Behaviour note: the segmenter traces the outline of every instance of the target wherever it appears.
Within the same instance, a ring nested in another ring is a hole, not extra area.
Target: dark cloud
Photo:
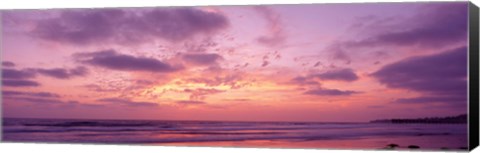
[[[110,39],[115,35],[116,29],[120,27],[126,15],[126,14],[123,10],[115,9],[91,9],[87,10],[67,10],[61,11],[59,17],[42,20],[38,22],[33,32],[33,35],[44,39],[61,42],[64,42],[82,45],[99,41],[104,41]]]
[[[299,76],[294,78],[289,82],[291,83],[299,85],[307,85],[320,86],[321,84],[317,81],[312,78],[313,77],[307,76]]]
[[[321,80],[328,80],[349,81],[353,81],[359,79],[353,72],[353,70],[349,69],[337,69],[339,70],[326,71],[328,72],[310,74],[306,76],[298,76],[290,80],[289,84],[293,84],[299,86],[298,90],[306,91],[303,93],[308,95],[325,96],[349,96],[349,95],[361,93],[362,92],[349,90],[330,89],[322,87]]]
[[[108,103],[116,105],[132,106],[135,107],[154,107],[158,106],[158,104],[153,102],[144,102],[132,101],[128,99],[116,98],[102,98],[104,99],[99,99],[96,101]]]
[[[182,101],[176,101],[177,104],[186,105],[201,105],[206,104],[206,102],[200,101],[194,101],[184,100]]]
[[[353,81],[358,80],[358,76],[354,73],[352,69],[339,69],[335,70],[329,71],[323,73],[314,75],[314,76],[319,78],[323,80],[329,80],[346,81]]]
[[[38,105],[52,107],[70,108],[81,107],[103,107],[103,105],[93,104],[87,104],[81,103],[77,101],[65,101],[53,98],[41,97],[43,98],[37,97],[3,97],[3,100],[6,102],[25,102]]]
[[[194,8],[188,7],[176,7],[174,8],[155,8],[135,9],[101,9],[61,10],[58,17],[44,19],[38,22],[35,29],[32,31],[33,35],[43,39],[80,45],[111,42],[120,43],[136,43],[144,41],[148,41],[157,38],[162,38],[169,41],[179,41],[187,39],[197,34],[202,33],[207,34],[228,27],[229,23],[226,17],[218,13],[209,12]]]
[[[403,98],[397,99],[393,102],[402,103],[467,103],[467,95],[463,95],[465,96],[431,96],[421,97],[407,98]]]
[[[392,29],[378,35],[372,36],[358,42],[352,42],[351,45],[356,46],[392,45],[398,45],[402,46],[407,45],[417,45],[431,47],[435,47],[467,40],[468,10],[468,3],[443,3],[434,5],[430,4],[423,8],[424,12],[417,14],[415,18],[405,21],[405,22],[409,28],[397,29]]]
[[[18,101],[28,102],[36,104],[62,104],[66,103],[66,102],[56,99],[45,98],[29,97],[5,97],[6,99]]]
[[[417,47],[425,49],[440,49],[452,46],[456,46],[461,43],[466,42],[467,38],[468,10],[468,3],[439,3],[435,4],[419,4],[419,11],[410,17],[398,16],[390,16],[386,17],[370,16],[364,19],[360,19],[361,26],[353,26],[359,23],[353,25],[352,33],[354,33],[355,40],[338,40],[326,47],[325,51],[329,52],[332,59],[344,62],[347,64],[358,58],[352,58],[353,56],[357,57],[363,54],[371,53],[372,47],[386,47],[390,49],[393,47]]]
[[[261,66],[261,67],[265,67],[269,65],[271,63],[268,61],[263,61],[262,65]]]
[[[336,89],[325,89],[321,88],[319,89],[315,89],[306,91],[305,94],[321,96],[346,96],[354,94],[358,93],[360,93],[356,91],[346,90],[345,91]]]
[[[327,80],[344,81],[351,82],[359,79],[357,75],[352,71],[354,70],[347,68],[343,68],[345,69],[336,69],[321,73],[314,73],[308,74],[304,76],[298,76],[290,80],[288,83],[303,86],[320,87],[321,85],[321,80]]]
[[[198,53],[196,54],[188,54],[182,55],[182,59],[187,62],[190,63],[197,65],[208,65],[217,64],[218,61],[222,59],[223,59],[223,57],[217,54],[209,53]]]
[[[14,87],[33,87],[40,86],[40,83],[34,81],[28,80],[28,79],[36,77],[36,72],[30,69],[19,70],[6,68],[7,69],[2,69],[2,84],[3,86]]]
[[[3,67],[13,67],[16,65],[12,62],[8,61],[3,61],[2,64]]]
[[[377,79],[383,84],[391,88],[405,89],[422,93],[425,95],[411,98],[401,98],[394,101],[394,102],[411,104],[418,103],[441,103],[450,105],[461,106],[457,104],[467,103],[467,88],[468,84],[467,79],[467,47],[462,47],[456,49],[450,50],[437,54],[432,55],[411,57],[385,66],[371,75]],[[460,105],[464,108],[466,105]]]
[[[156,35],[173,41],[182,40],[192,36],[193,35],[200,32],[211,32],[220,29],[225,28],[228,24],[228,19],[221,14],[203,11],[199,9],[189,8],[176,8],[174,9],[156,9],[148,13],[144,14],[145,24],[149,30],[146,32],[152,32]]]
[[[80,76],[86,76],[88,73],[88,69],[84,67],[76,67],[78,68],[70,69],[57,68],[49,69],[45,69],[41,68],[39,69],[35,69],[36,71],[37,72],[43,75],[60,79],[70,79],[71,77]]]
[[[35,71],[29,70],[20,70],[5,68],[7,69],[2,69],[2,78],[7,79],[23,79],[34,78],[36,75]]]
[[[450,50],[437,54],[425,56],[419,56],[407,58],[402,60],[385,66],[370,75],[378,79],[383,84],[391,88],[397,88],[429,93],[441,94],[464,93],[466,96],[467,84],[467,47],[455,48],[457,49]]]
[[[69,75],[72,76],[84,76],[88,74],[88,69],[86,67],[80,66],[73,69],[70,69],[69,71]]]
[[[61,96],[59,95],[54,93],[46,92],[30,92],[12,91],[8,91],[4,90],[2,91],[2,95],[3,97],[18,96],[28,96],[35,97],[52,98],[58,98]]]
[[[40,86],[40,83],[34,81],[18,79],[19,80],[2,79],[2,84],[3,86],[14,87],[35,87]]]
[[[326,49],[333,53],[332,56],[333,59],[343,61],[347,64],[350,64],[352,60],[348,53],[345,49],[345,44],[339,43],[335,43],[331,45]]]
[[[112,50],[106,50],[104,51],[93,52],[87,53],[80,53],[74,54],[74,58],[79,62],[91,65],[105,68],[109,69],[125,71],[139,71],[160,72],[173,72],[179,70],[180,68],[172,66],[159,60],[153,58],[141,57],[137,57],[129,55],[117,53],[116,51]]]
[[[73,69],[53,68],[49,69],[45,68],[30,68],[19,70],[7,68],[2,70],[2,77],[8,79],[27,79],[34,78],[39,74],[43,75],[60,79],[68,79],[72,77],[79,76],[84,76],[88,74],[88,72],[87,68],[83,67],[78,67]]]

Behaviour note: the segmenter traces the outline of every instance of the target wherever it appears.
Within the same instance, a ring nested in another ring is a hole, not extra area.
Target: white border
[[[75,0],[71,1],[65,0],[2,0],[0,3],[0,9],[28,9],[51,8],[88,8],[111,7],[135,7],[158,6],[181,6],[204,5],[241,5],[264,4],[295,4],[326,3],[359,3],[384,2],[418,2],[433,1],[431,0],[241,0],[237,1],[199,0],[177,0],[171,1],[149,0],[80,0]],[[467,1],[465,0],[432,0],[435,1]]]

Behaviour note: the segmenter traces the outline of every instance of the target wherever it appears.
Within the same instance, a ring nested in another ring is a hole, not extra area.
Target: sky
[[[408,118],[457,115],[467,113],[467,48],[468,2],[420,2],[414,3],[369,3],[274,5],[118,8],[21,10],[1,10],[2,46],[2,111],[4,117],[109,119],[176,120],[268,121],[363,122],[376,119],[393,118]]]

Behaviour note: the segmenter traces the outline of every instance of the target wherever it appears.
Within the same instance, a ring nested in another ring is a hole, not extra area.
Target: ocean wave
[[[407,125],[373,124],[368,123],[362,124],[339,124],[335,123],[327,124],[322,124],[316,123],[306,124],[258,122],[215,122],[173,121],[95,121],[73,120],[4,120],[3,131],[3,140],[8,141],[37,142],[102,143],[109,143],[113,144],[120,143],[173,143],[196,142],[233,141],[266,140],[305,141],[325,140],[336,139],[359,139],[375,137],[405,137],[452,136],[466,136],[466,126],[460,125]]]
[[[148,123],[109,123],[82,121],[76,121],[78,122],[74,122],[54,123],[25,123],[22,125],[27,126],[40,126],[59,127],[82,127],[86,126],[95,127],[113,127],[117,126],[128,127],[136,127],[147,126],[151,126],[154,124]]]

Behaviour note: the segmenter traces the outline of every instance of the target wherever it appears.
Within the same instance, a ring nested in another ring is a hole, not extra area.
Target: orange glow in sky
[[[439,116],[455,115],[466,112],[466,88],[468,79],[466,73],[467,3],[441,3],[437,4],[409,3],[371,4],[285,5],[259,6],[220,6],[198,7],[131,8],[56,10],[12,10],[2,11],[2,92],[3,112],[5,117],[71,118],[116,119],[203,120],[265,121],[305,121],[360,122],[381,118]]]

